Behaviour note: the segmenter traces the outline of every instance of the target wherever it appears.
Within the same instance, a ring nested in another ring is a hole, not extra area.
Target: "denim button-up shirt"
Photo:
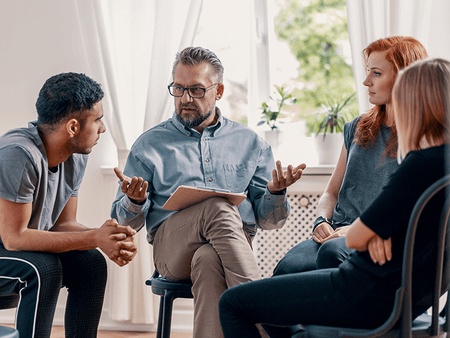
[[[253,237],[256,233],[256,228],[269,229],[282,228],[288,216],[290,208],[285,193],[273,196],[266,187],[272,176],[271,172],[275,167],[272,151],[269,145],[254,132],[247,127],[223,117],[217,107],[216,109],[219,118],[216,124],[205,128],[202,134],[193,129],[186,128],[178,120],[175,112],[172,118],[145,132],[137,139],[130,151],[124,170],[124,175],[141,177],[149,183],[147,201],[142,205],[135,204],[119,190],[112,206],[111,217],[116,218],[121,225],[128,225],[135,229],[140,229],[145,223],[148,231],[148,240],[152,244],[154,234],[161,223],[176,211],[163,210],[162,206],[179,185],[225,189],[235,193],[244,193],[248,196],[238,207],[242,221]]]

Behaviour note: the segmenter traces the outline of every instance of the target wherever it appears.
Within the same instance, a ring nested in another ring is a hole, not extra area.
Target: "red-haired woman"
[[[279,275],[335,267],[339,266],[352,251],[345,244],[345,237],[350,225],[359,217],[381,191],[391,175],[398,167],[396,160],[397,137],[391,99],[391,92],[398,72],[415,61],[426,58],[427,52],[421,43],[414,38],[397,36],[378,40],[370,44],[363,52],[367,72],[367,76],[363,84],[368,87],[369,100],[374,106],[370,111],[344,126],[344,144],[337,165],[317,206],[317,214],[311,239],[301,242],[289,251],[280,261],[274,270],[274,275]]]
[[[283,326],[299,324],[310,324],[362,328],[374,328],[385,322],[392,311],[396,290],[401,286],[401,272],[404,244],[410,214],[420,195],[432,184],[445,175],[445,157],[450,131],[445,121],[450,112],[450,62],[440,59],[417,61],[400,72],[393,90],[394,115],[398,134],[398,157],[400,164],[396,172],[392,175],[380,194],[352,224],[346,235],[346,242],[349,248],[356,249],[338,268],[326,269],[283,275],[242,284],[228,289],[222,296],[219,303],[221,322],[225,338],[232,337],[260,337],[255,324],[262,323]],[[424,312],[430,305],[436,255],[434,240],[437,236],[440,213],[444,204],[445,192],[437,193],[423,210],[417,228],[414,252],[414,271],[412,307],[413,318]]]

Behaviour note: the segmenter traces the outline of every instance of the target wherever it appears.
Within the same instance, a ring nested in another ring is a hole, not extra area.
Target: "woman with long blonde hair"
[[[414,62],[427,57],[427,52],[419,41],[411,37],[394,36],[377,40],[362,51],[368,76],[363,83],[367,88],[370,102],[374,105],[372,109],[344,126],[344,143],[339,160],[327,186],[317,206],[317,218],[314,223],[312,238],[300,243],[290,250],[280,261],[274,270],[274,275],[278,275],[336,267],[352,252],[345,244],[345,237],[350,225],[359,216],[381,191],[391,175],[398,167],[396,160],[397,133],[395,127],[391,96],[392,88],[399,71]]]
[[[410,214],[421,194],[431,185],[445,175],[446,150],[449,140],[449,129],[446,118],[450,113],[450,61],[434,59],[416,62],[399,73],[393,91],[394,118],[398,134],[398,158],[401,163],[379,195],[350,226],[346,239],[348,247],[356,250],[337,268],[289,274],[242,284],[229,289],[223,294],[219,303],[221,320],[225,338],[232,337],[260,337],[255,324],[262,323],[280,326],[289,326],[297,324],[309,324],[361,328],[374,328],[383,324],[389,317],[393,309],[396,290],[400,288],[403,252]],[[416,317],[425,311],[431,304],[436,252],[434,245],[438,230],[439,220],[446,194],[442,190],[434,196],[423,210],[416,231],[414,253],[414,271],[412,303],[412,317]]]

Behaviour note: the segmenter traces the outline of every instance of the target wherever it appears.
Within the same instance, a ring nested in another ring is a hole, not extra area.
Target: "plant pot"
[[[316,149],[318,158],[318,164],[336,164],[339,158],[344,138],[342,133],[327,133],[324,138],[323,132],[318,134],[313,134]]]
[[[271,147],[274,152],[276,152],[282,141],[281,139],[282,137],[283,132],[277,128],[271,130],[265,131],[265,139],[267,142]]]

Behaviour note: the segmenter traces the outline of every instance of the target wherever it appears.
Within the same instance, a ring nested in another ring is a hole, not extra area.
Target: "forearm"
[[[75,221],[67,221],[69,222],[64,222],[55,224],[50,230],[50,231],[55,232],[77,232],[88,231],[89,229]]]
[[[129,198],[123,195],[123,197],[113,203],[113,205],[111,213],[111,217],[117,220],[119,224],[125,226],[129,226],[137,231],[145,224],[145,220],[149,209],[150,202],[147,198],[146,202],[142,205],[136,204],[132,202]]]
[[[283,227],[289,215],[290,211],[290,206],[288,202],[285,194],[279,195],[275,195],[271,194],[267,189],[264,194],[261,198],[259,202],[259,207],[257,208],[258,224],[262,229],[267,230],[279,229]]]
[[[327,218],[332,218],[334,208],[337,202],[337,198],[335,195],[325,191],[321,197],[316,208],[317,212],[317,217],[320,216]]]
[[[96,242],[97,234],[97,229],[90,230],[84,229],[83,231],[71,232],[63,232],[47,231],[31,229],[26,229],[11,236],[2,239],[6,249],[13,251],[32,251],[57,253],[75,250],[87,250],[95,248],[98,246]]]

